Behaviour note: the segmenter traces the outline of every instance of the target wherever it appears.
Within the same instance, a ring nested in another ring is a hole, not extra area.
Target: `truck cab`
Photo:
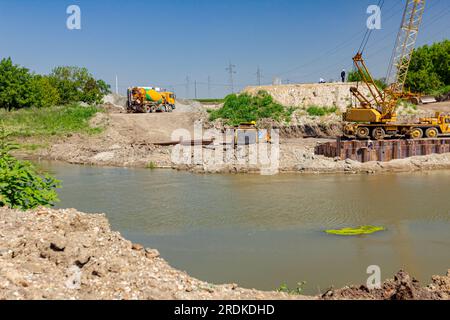
[[[176,97],[174,93],[172,92],[165,91],[160,94],[164,97],[165,103],[166,105],[173,110],[175,109],[176,101]]]
[[[441,132],[438,133],[446,135],[450,133],[450,115],[441,113],[442,112],[436,112],[435,117],[425,118],[421,118],[419,123],[428,124],[432,126],[433,126]]]

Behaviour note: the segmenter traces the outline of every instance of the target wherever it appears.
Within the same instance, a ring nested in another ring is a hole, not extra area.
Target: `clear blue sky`
[[[366,28],[366,9],[371,4],[377,4],[378,0],[183,0],[166,0],[162,1],[144,0],[113,1],[101,0],[39,0],[0,0],[0,57],[12,57],[14,62],[25,66],[38,73],[49,73],[55,65],[74,65],[87,67],[95,76],[103,79],[114,87],[115,75],[119,75],[120,89],[123,93],[128,85],[158,85],[169,89],[173,87],[179,96],[186,96],[186,77],[191,78],[190,97],[194,95],[194,80],[198,81],[198,97],[208,96],[207,79],[211,76],[211,96],[220,97],[228,93],[228,75],[225,69],[230,61],[236,66],[235,82],[238,89],[256,83],[256,71],[259,64],[262,71],[264,83],[271,83],[274,76],[293,82],[317,82],[320,78],[337,80],[342,68],[352,69],[351,59],[359,46]],[[382,78],[385,74],[400,22],[405,0],[386,0],[382,14],[382,30],[375,31],[366,50],[367,63],[375,76]],[[428,0],[428,6],[417,45],[434,42],[450,37],[450,0]],[[80,5],[82,13],[82,30],[71,31],[66,28],[66,8],[72,4]]]

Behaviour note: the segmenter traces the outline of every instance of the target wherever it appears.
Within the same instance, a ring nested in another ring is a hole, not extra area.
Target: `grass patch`
[[[152,161],[151,161],[147,164],[146,168],[152,170],[156,169],[157,167],[157,165]]]
[[[306,109],[308,115],[313,116],[318,116],[316,117],[324,116],[329,114],[336,113],[338,109],[336,108],[338,107],[325,107],[315,106],[311,106]]]
[[[289,122],[291,116],[295,109],[296,108],[288,108],[277,103],[273,99],[266,91],[260,91],[255,96],[244,93],[239,95],[233,94],[226,97],[223,107],[217,110],[209,110],[211,122],[217,119],[223,119],[227,125],[238,125],[242,123],[246,123],[269,118],[278,121],[284,121]]]
[[[383,227],[373,226],[361,226],[357,228],[346,228],[335,230],[326,230],[325,232],[328,234],[343,236],[352,236],[363,235],[372,234],[378,232],[387,230]]]
[[[18,150],[29,151],[36,151],[40,149],[46,148],[49,145],[45,144],[44,144],[26,143],[20,143],[22,144],[18,144]]]
[[[221,99],[217,98],[218,99],[195,99],[194,101],[200,102],[200,103],[208,105],[209,104],[213,105],[217,104],[221,104],[225,102],[225,99]]]
[[[288,293],[286,294],[293,295],[301,295],[304,289],[304,287],[306,284],[306,282],[304,281],[302,282],[297,283],[297,287],[294,289],[289,288],[286,284],[281,285],[277,290],[277,292]]]
[[[0,124],[14,137],[35,137],[60,136],[72,133],[79,133],[96,134],[101,132],[103,128],[91,128],[88,121],[100,110],[93,106],[83,107],[77,104],[65,106],[44,108],[30,108],[13,111],[0,110]]]

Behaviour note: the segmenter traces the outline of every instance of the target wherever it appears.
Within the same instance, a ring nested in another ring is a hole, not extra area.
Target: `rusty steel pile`
[[[416,156],[424,156],[432,154],[441,154],[450,152],[450,138],[425,139],[415,140],[382,140],[378,141],[364,140],[346,140],[338,138],[336,142],[329,142],[317,145],[314,154],[332,158],[339,158],[343,160],[349,159],[363,163],[373,161],[385,162],[397,159],[403,159]]]

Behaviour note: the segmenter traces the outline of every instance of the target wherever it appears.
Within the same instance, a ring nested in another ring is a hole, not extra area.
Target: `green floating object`
[[[343,236],[351,236],[364,235],[371,234],[382,231],[387,230],[383,227],[373,226],[361,226],[357,228],[346,228],[335,230],[326,230],[325,232],[328,234]]]

